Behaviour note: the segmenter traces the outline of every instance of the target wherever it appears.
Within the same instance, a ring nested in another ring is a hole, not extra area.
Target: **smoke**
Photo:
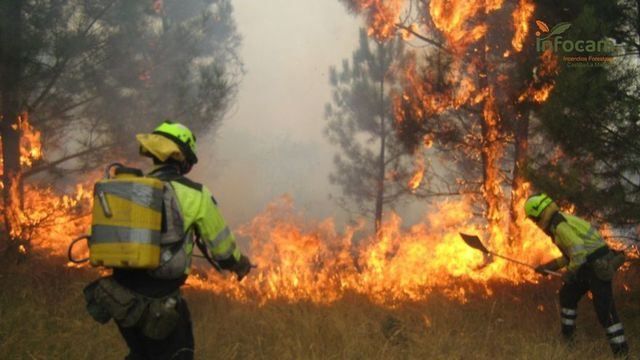
[[[293,1],[278,0],[263,2],[243,0],[234,3],[236,22],[243,39],[240,55],[247,71],[239,89],[236,107],[215,135],[199,136],[200,161],[192,176],[209,187],[218,201],[224,215],[232,226],[247,223],[269,203],[286,193],[293,198],[296,208],[313,218],[334,218],[339,227],[349,221],[350,215],[338,207],[329,194],[339,195],[340,189],[329,183],[328,176],[333,167],[333,156],[339,150],[327,142],[323,134],[325,124],[324,105],[330,101],[331,91],[328,76],[330,66],[340,64],[344,58],[349,58],[358,45],[358,30],[361,25],[360,20],[348,14],[338,1]],[[417,215],[408,217],[418,220],[418,213],[409,208],[409,212]]]
[[[314,218],[336,217],[341,222],[347,217],[328,196],[339,191],[329,184],[328,177],[336,149],[327,143],[323,135],[325,121],[323,117],[324,106],[330,99],[331,92],[327,76],[329,67],[350,56],[357,43],[359,20],[347,14],[339,2],[299,1],[295,2],[279,0],[267,2],[244,1],[235,2],[235,18],[244,41],[240,53],[247,72],[239,89],[236,107],[216,134],[199,137],[199,150],[202,161],[194,171],[193,177],[210,187],[220,205],[224,215],[232,225],[246,223],[270,202],[283,194],[290,194],[298,208]]]
[[[336,206],[328,197],[329,191],[334,191],[328,182],[327,175],[331,165],[331,149],[320,141],[314,140],[300,140],[285,134],[277,134],[270,136],[262,136],[237,129],[230,128],[223,130],[212,146],[205,145],[205,153],[213,155],[202,158],[209,158],[209,164],[199,164],[193,175],[209,187],[219,203],[224,215],[232,225],[246,223],[264,208],[271,201],[286,194],[293,198],[297,207],[313,218],[322,218],[336,215]]]

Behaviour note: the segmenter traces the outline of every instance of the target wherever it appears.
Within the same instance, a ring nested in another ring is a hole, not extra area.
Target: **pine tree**
[[[339,147],[341,152],[335,156],[334,161],[336,168],[330,177],[331,182],[339,185],[342,189],[342,195],[339,199],[341,205],[359,214],[371,217],[377,231],[382,220],[385,206],[393,205],[404,195],[408,194],[407,182],[410,176],[410,156],[394,134],[390,93],[397,86],[396,67],[401,63],[404,48],[401,40],[375,41],[368,38],[365,31],[361,29],[359,49],[354,52],[352,62],[345,59],[339,72],[336,68],[330,68],[330,79],[333,90],[333,102],[326,105],[326,117],[327,121],[326,134],[331,142]]]
[[[541,134],[552,141],[552,146],[541,146],[533,155],[529,175],[538,189],[546,191],[563,202],[573,204],[579,214],[623,228],[635,226],[640,218],[640,111],[640,95],[638,79],[640,68],[637,64],[639,51],[638,3],[629,1],[614,2],[592,2],[578,9],[570,31],[565,36],[570,40],[591,40],[615,39],[618,45],[615,53],[591,53],[587,55],[614,56],[613,61],[592,67],[573,66],[569,63],[562,63],[562,68],[556,82],[556,88],[549,100],[538,113]]]

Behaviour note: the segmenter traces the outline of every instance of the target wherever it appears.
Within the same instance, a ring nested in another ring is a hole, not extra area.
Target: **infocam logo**
[[[571,40],[565,39],[562,35],[572,27],[571,23],[563,22],[556,24],[552,29],[544,22],[540,20],[536,20],[536,24],[539,30],[536,33],[536,51],[543,52],[550,50],[556,53],[560,52],[569,53],[613,53],[617,49],[615,44],[611,39],[593,40]]]

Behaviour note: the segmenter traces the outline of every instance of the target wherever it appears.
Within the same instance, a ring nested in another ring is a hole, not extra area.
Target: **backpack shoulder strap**
[[[553,238],[553,234],[556,228],[560,223],[565,222],[567,221],[560,211],[556,211],[552,216],[549,222],[547,229],[545,229],[546,234]]]
[[[203,185],[199,183],[193,181],[183,176],[179,177],[171,180],[179,183],[185,186],[193,189],[198,191],[202,191],[203,187]]]

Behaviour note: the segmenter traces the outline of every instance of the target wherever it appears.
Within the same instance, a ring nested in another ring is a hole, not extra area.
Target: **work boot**
[[[629,359],[629,349],[628,345],[625,341],[624,343],[618,344],[610,344],[614,357],[614,358],[619,359]]]
[[[565,346],[569,348],[573,347],[575,344],[575,334],[576,326],[574,325],[567,325],[563,324],[561,330]]]
[[[624,329],[621,323],[619,322],[606,328],[606,333],[609,340],[612,351],[615,357],[624,359],[628,358],[628,354],[629,350],[624,333]]]

